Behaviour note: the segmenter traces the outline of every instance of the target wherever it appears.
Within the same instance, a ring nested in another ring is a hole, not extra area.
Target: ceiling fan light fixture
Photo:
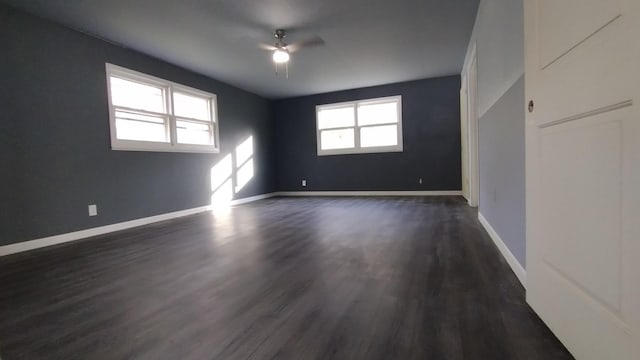
[[[290,56],[289,52],[285,49],[279,49],[281,48],[277,49],[273,52],[273,61],[277,64],[286,63],[290,60]]]

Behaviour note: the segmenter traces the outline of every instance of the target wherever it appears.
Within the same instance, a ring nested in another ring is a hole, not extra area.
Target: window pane
[[[398,135],[397,133],[398,129],[397,125],[386,125],[380,126],[364,127],[360,129],[360,139],[361,147],[370,147],[391,146],[398,145]]]
[[[354,128],[349,129],[329,130],[325,130],[321,132],[321,149],[324,150],[338,149],[355,148]]]
[[[177,143],[187,144],[212,145],[212,139],[211,128],[210,124],[176,120],[177,136]]]
[[[367,125],[390,123],[398,123],[398,105],[396,101],[393,102],[365,105],[358,106],[358,125],[362,126]]]
[[[318,117],[318,130],[333,128],[355,126],[355,118],[353,105],[348,107],[329,109],[320,110],[317,115]]]
[[[111,95],[113,105],[162,113],[166,113],[164,101],[164,90],[159,87],[143,84],[115,77],[110,77],[111,87]]]
[[[116,111],[116,133],[118,139],[127,140],[151,141],[158,142],[168,142],[168,140],[164,117],[140,114],[121,111]]]
[[[207,98],[190,95],[178,92],[173,92],[174,110],[174,114],[179,117],[183,117],[211,121],[211,112],[209,106],[209,99]]]

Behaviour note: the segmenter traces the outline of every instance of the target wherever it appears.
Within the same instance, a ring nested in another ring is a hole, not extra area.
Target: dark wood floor
[[[0,259],[0,348],[2,360],[25,359],[445,359],[568,359],[572,358],[524,302],[524,290],[477,221],[475,212],[457,198],[275,198],[237,207],[225,214],[202,214]]]

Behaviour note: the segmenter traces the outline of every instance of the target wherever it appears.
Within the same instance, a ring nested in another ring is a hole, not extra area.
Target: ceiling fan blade
[[[275,51],[277,49],[274,45],[261,43],[262,44],[258,44],[258,48],[268,51]]]
[[[319,46],[325,45],[325,41],[321,38],[317,36],[314,37],[303,41],[302,41],[287,45],[287,48],[290,53],[296,52],[297,51],[304,47],[308,47]]]

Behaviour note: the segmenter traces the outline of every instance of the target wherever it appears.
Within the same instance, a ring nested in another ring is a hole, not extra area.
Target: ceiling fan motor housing
[[[281,49],[286,51],[286,48],[287,44],[282,40],[284,39],[286,35],[286,31],[282,29],[279,29],[275,30],[274,35],[277,40],[275,44],[275,45],[277,49]]]
[[[275,38],[279,39],[280,40],[284,39],[284,38],[286,35],[286,31],[283,29],[276,29],[274,34]]]

